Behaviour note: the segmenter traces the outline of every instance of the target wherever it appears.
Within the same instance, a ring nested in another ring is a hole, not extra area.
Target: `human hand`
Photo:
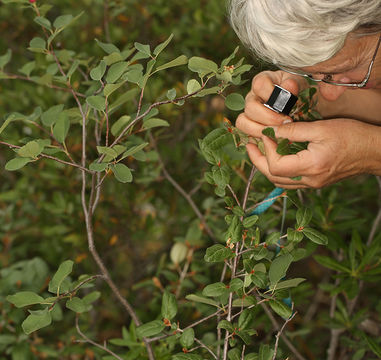
[[[277,143],[261,133],[265,126],[254,122],[245,122],[246,127],[241,126],[241,130],[255,137],[261,137],[263,141],[266,155],[263,155],[255,144],[247,144],[248,155],[255,166],[272,182],[279,187],[291,189],[312,187],[319,188],[336,182],[344,178],[363,173],[381,175],[381,128],[358,121],[349,119],[333,119],[311,122],[294,122],[274,127],[276,138],[288,138],[291,141],[309,141],[308,148],[293,155],[280,156],[276,151]],[[296,177],[302,177],[297,180],[292,180]]]
[[[296,95],[299,93],[300,83],[297,81],[304,81],[295,76],[282,71],[265,71],[258,74],[253,78],[251,90],[247,95],[245,101],[245,108],[244,113],[240,114],[236,121],[236,125],[239,129],[240,124],[250,121],[269,126],[279,125],[286,121],[292,121],[289,117],[283,114],[279,114],[271,110],[263,105],[269,98],[276,84]]]

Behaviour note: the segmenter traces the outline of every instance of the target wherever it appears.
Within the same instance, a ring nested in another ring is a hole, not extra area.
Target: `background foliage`
[[[214,307],[189,297],[191,293],[226,305],[229,291],[221,287],[221,274],[227,261],[211,262],[205,249],[218,245],[225,250],[234,215],[239,225],[246,206],[238,206],[233,194],[242,199],[249,179],[252,186],[246,200],[248,208],[262,200],[274,188],[261,174],[254,173],[242,147],[237,149],[230,133],[235,131],[226,119],[232,122],[239,112],[225,106],[225,98],[232,90],[245,95],[251,83],[243,81],[238,88],[230,88],[223,94],[189,98],[182,107],[172,103],[161,106],[159,116],[170,125],[132,134],[134,143],[150,143],[139,155],[126,158],[123,163],[133,170],[133,183],[117,182],[111,172],[105,178],[93,224],[97,249],[121,294],[131,304],[143,324],[157,321],[160,329],[163,317],[184,328],[213,313]],[[256,262],[264,264],[267,272],[275,259],[290,250],[294,260],[287,273],[287,279],[302,278],[306,280],[288,292],[276,292],[271,308],[257,305],[240,322],[241,328],[245,320],[251,342],[246,344],[244,334],[230,338],[228,359],[250,359],[293,358],[324,359],[328,347],[330,359],[372,359],[381,357],[379,320],[381,313],[379,282],[380,237],[377,232],[379,219],[379,184],[376,178],[363,176],[321,190],[289,191],[287,203],[281,198],[247,230],[267,252],[262,259],[253,243],[246,249]],[[12,294],[27,290],[48,298],[48,290],[59,276],[73,284],[85,274],[101,274],[88,249],[87,235],[81,201],[81,177],[78,169],[45,159],[36,161],[17,171],[4,171],[5,164],[15,157],[15,152],[3,142],[21,146],[41,136],[41,130],[24,121],[16,121],[1,133],[0,176],[0,359],[86,359],[115,358],[82,338],[74,324],[79,318],[81,330],[98,344],[105,343],[123,359],[142,359],[148,356],[130,317],[101,278],[81,286],[80,297],[89,296],[83,314],[78,305],[61,302],[52,310],[53,324],[30,334],[24,322],[29,313],[25,307],[16,307]],[[224,5],[218,0],[150,1],[122,1],[64,0],[37,3],[42,15],[51,20],[66,14],[83,15],[55,39],[54,46],[61,62],[68,71],[75,57],[81,68],[72,74],[71,85],[77,91],[94,91],[88,74],[106,54],[94,39],[125,49],[136,43],[149,44],[152,50],[174,33],[174,38],[160,56],[161,65],[181,55],[203,57],[219,64],[235,50],[238,41],[227,23]],[[54,61],[45,54],[26,50],[33,37],[43,37],[42,25],[35,22],[35,14],[26,1],[3,1],[0,8],[0,56],[6,56],[8,48],[12,50],[12,57],[0,74],[0,128],[12,112],[39,118],[37,107],[44,111],[59,104],[71,109],[76,104],[70,92],[52,88],[59,73]],[[157,73],[145,88],[143,105],[167,99],[167,91],[174,88],[178,94],[186,94],[188,81],[198,77],[184,65]],[[157,359],[209,359],[211,355],[202,347],[193,351],[193,334],[151,342]],[[224,338],[215,318],[195,328],[196,337],[223,357]],[[325,234],[328,240],[326,248],[306,239],[299,243],[297,208],[312,214],[311,227]],[[75,160],[81,159],[81,137],[80,122],[73,113],[65,146]],[[210,154],[207,139],[201,147],[197,139],[203,139],[216,128],[230,137]],[[292,313],[282,300],[289,299],[290,292],[296,315],[283,331],[294,351],[281,338],[278,349],[275,335],[281,335],[280,327]],[[279,256],[278,240],[285,206],[287,210],[284,229],[293,228]],[[117,114],[134,114],[139,104],[139,90]],[[241,49],[236,57],[245,56],[255,67],[243,77],[248,80],[265,66],[253,60]],[[216,174],[215,153],[227,171],[220,179]],[[89,142],[90,159],[97,159],[95,136]],[[56,272],[62,262],[71,269],[69,258],[74,262],[73,271]],[[22,66],[34,61],[32,80]],[[251,272],[240,263],[237,280]],[[220,328],[234,334],[229,324],[220,323]],[[228,266],[225,284],[229,284],[232,271]],[[215,349],[218,332],[221,338],[220,350]],[[162,329],[151,335],[169,333],[173,330]],[[241,298],[242,284],[233,294]],[[243,246],[241,226],[237,241]],[[174,306],[170,294],[174,294],[178,300]],[[251,301],[259,302],[261,291]],[[248,141],[236,135],[235,141]],[[271,285],[264,282],[263,292]]]

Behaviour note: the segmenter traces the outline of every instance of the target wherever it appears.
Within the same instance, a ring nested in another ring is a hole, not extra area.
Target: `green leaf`
[[[98,46],[102,48],[107,54],[118,53],[120,53],[120,51],[114,44],[108,43],[104,43],[96,39],[95,40]]]
[[[117,81],[127,69],[129,64],[128,62],[117,62],[110,67],[107,73],[106,80],[109,83],[113,83]]]
[[[177,301],[175,295],[166,291],[165,291],[163,295],[162,301],[161,314],[164,319],[172,320],[175,317],[177,313]]]
[[[111,132],[114,137],[118,136],[121,132],[127,125],[131,120],[131,117],[127,115],[124,115],[116,121],[111,127]]]
[[[228,359],[231,360],[241,360],[241,353],[240,349],[236,348],[232,348],[234,349],[229,350],[228,355]]]
[[[62,283],[72,271],[73,265],[74,264],[72,260],[68,260],[61,263],[61,264],[58,269],[49,283],[49,286],[48,291],[52,293],[58,293]]]
[[[273,354],[274,354],[274,350],[272,350],[268,344],[265,345],[261,344],[258,356],[258,360],[272,360]]]
[[[83,300],[78,297],[74,297],[72,298],[66,302],[66,308],[67,308],[77,313],[82,313],[86,311],[90,310],[90,309],[89,305],[84,302]]]
[[[278,154],[282,155],[282,156],[291,154],[290,145],[290,143],[288,139],[282,139],[278,144],[276,151]]]
[[[97,81],[101,80],[106,70],[107,66],[105,61],[103,59],[98,65],[97,67],[93,68],[90,72],[90,76],[93,80]]]
[[[181,55],[175,59],[156,68],[155,72],[170,68],[187,64],[188,60],[188,59],[185,55]]]
[[[0,69],[3,70],[6,64],[8,64],[11,59],[12,53],[12,52],[9,48],[6,53],[4,55],[0,56]]]
[[[22,292],[15,293],[17,294],[7,296],[6,299],[8,301],[14,305],[18,308],[19,308],[30,305],[39,304],[45,300],[42,297],[35,293],[30,291],[22,291]]]
[[[32,51],[43,50],[47,49],[46,48],[46,41],[43,39],[39,37],[35,37],[30,41],[29,46],[29,48],[28,49]]]
[[[348,268],[344,266],[332,258],[330,257],[318,255],[315,255],[314,258],[317,262],[327,268],[341,272],[344,272],[351,273],[351,270]]]
[[[154,321],[149,322],[138,327],[137,326],[136,332],[138,337],[140,338],[152,336],[156,335],[163,331],[166,327],[163,321],[158,320],[154,320]]]
[[[26,144],[19,149],[18,149],[17,153],[20,157],[29,158],[35,158],[42,152],[43,148],[44,147],[41,147],[37,141],[33,140],[34,141],[31,141]]]
[[[242,95],[241,95],[237,93],[232,93],[227,96],[225,100],[225,104],[230,110],[239,111],[243,110],[245,106],[245,100]]]
[[[23,65],[18,71],[28,77],[30,76],[31,72],[35,69],[36,65],[36,63],[34,60]]]
[[[238,330],[236,334],[243,340],[246,345],[250,344],[251,340],[251,336],[249,332],[245,330]]]
[[[189,328],[189,329],[184,330],[180,338],[180,343],[183,348],[189,348],[193,345],[195,336],[193,328]]]
[[[291,228],[288,228],[287,231],[287,237],[288,241],[289,241],[297,243],[299,242],[303,239],[304,235],[302,232]]]
[[[238,291],[242,290],[244,285],[242,280],[239,278],[235,278],[233,279],[232,279],[229,285],[229,290],[234,292],[238,292]]]
[[[68,117],[65,113],[61,113],[58,117],[58,121],[54,124],[53,129],[53,135],[58,142],[63,143],[64,143],[69,131],[70,125],[70,121]]]
[[[28,158],[17,157],[13,159],[12,159],[5,164],[5,169],[8,171],[14,171],[18,170],[23,167],[28,163],[32,161],[32,159]]]
[[[22,325],[21,325],[24,332],[24,333],[28,335],[35,331],[47,326],[51,324],[52,319],[50,311],[49,313],[47,307],[45,310],[41,311],[38,313],[31,314],[23,321]]]
[[[83,302],[87,305],[89,305],[91,304],[100,298],[101,294],[101,292],[97,291],[93,291],[82,298]]]
[[[285,254],[277,257],[273,260],[270,266],[269,273],[269,277],[271,285],[273,285],[277,283],[285,276],[288,269],[292,261],[293,261],[293,257],[289,254]]]
[[[243,222],[243,226],[246,228],[250,228],[255,225],[255,224],[259,218],[257,215],[254,215],[244,218]]]
[[[223,294],[228,292],[228,290],[225,284],[221,282],[217,282],[217,283],[210,284],[203,288],[202,294],[205,296],[212,297],[217,297],[223,295]]]
[[[267,285],[267,281],[268,283],[267,277],[265,273],[260,271],[255,271],[254,274],[251,275],[252,282],[259,288],[265,288]]]
[[[327,245],[328,243],[328,239],[325,235],[314,229],[310,228],[304,228],[302,231],[304,235],[312,241],[317,244],[323,245]]]
[[[131,156],[145,148],[149,143],[146,142],[141,144],[133,146],[131,148],[124,152],[122,159],[127,158],[125,157]]]
[[[41,120],[43,124],[44,125],[49,127],[55,124],[55,123],[58,119],[59,115],[63,112],[64,106],[63,104],[59,104],[52,107],[51,107],[41,115]]]
[[[151,55],[150,46],[148,45],[146,45],[136,42],[135,41],[134,46],[136,49],[137,50],[142,53],[146,55]]]
[[[126,183],[132,182],[133,178],[132,172],[131,171],[126,165],[119,163],[118,163],[114,165],[110,165],[110,168],[113,172],[115,177],[119,182]]]
[[[214,182],[216,185],[222,188],[226,188],[224,187],[229,183],[230,179],[230,171],[228,167],[227,166],[223,166],[221,167],[217,167],[213,169],[212,170],[212,171]]]
[[[86,98],[86,101],[89,106],[99,111],[104,111],[106,107],[106,101],[105,97],[97,95],[93,96],[91,96]]]
[[[196,80],[194,79],[192,79],[188,81],[187,86],[187,93],[190,94],[195,92],[198,91],[201,87],[200,83]]]
[[[293,279],[287,280],[279,282],[270,286],[269,291],[279,290],[294,287],[296,287],[301,283],[307,279],[301,278],[295,278]]]
[[[118,153],[113,148],[101,146],[97,146],[97,150],[99,154],[104,154],[108,156],[112,159],[116,158],[118,155]]]
[[[208,248],[207,247],[206,253],[203,259],[207,262],[221,262],[228,258],[232,257],[232,251],[228,248],[220,244],[216,244],[212,246]]]
[[[51,22],[47,19],[44,17],[39,16],[34,18],[34,22],[35,22],[45,28],[49,30],[51,30]]]
[[[190,301],[206,304],[211,305],[217,307],[218,307],[218,303],[215,301],[211,299],[207,298],[197,295],[193,294],[190,294],[186,296],[186,299]]]
[[[149,119],[143,123],[143,129],[147,130],[152,128],[159,127],[163,127],[161,126],[168,127],[169,125],[169,123],[165,120],[157,118],[151,118]]]
[[[73,19],[73,16],[70,14],[66,15],[62,15],[57,17],[54,22],[53,25],[56,29],[63,28],[69,25]]]
[[[170,257],[171,261],[175,264],[178,264],[185,260],[186,256],[188,252],[188,248],[187,247],[184,243],[180,242],[176,242],[172,247],[170,253]]]
[[[174,35],[172,33],[165,41],[157,46],[156,47],[153,52],[154,55],[157,56],[166,48],[172,39]]]
[[[121,87],[124,83],[122,82],[115,84],[106,84],[103,92],[106,97],[108,97],[114,92]]]
[[[238,322],[238,328],[242,329],[242,330],[246,329],[250,326],[253,319],[254,319],[254,315],[252,310],[250,309],[245,309],[241,314],[239,317]]]
[[[266,128],[262,130],[262,134],[270,138],[275,141],[276,141],[275,133],[274,128],[270,127],[266,127]]]
[[[218,325],[217,328],[223,329],[229,331],[227,332],[233,333],[234,331],[234,327],[229,321],[225,320],[221,320]]]
[[[173,100],[175,99],[177,94],[176,89],[173,88],[167,91],[167,97],[169,100]]]
[[[299,208],[296,214],[297,227],[304,227],[307,225],[308,225],[312,218],[312,211],[308,208]]]
[[[202,77],[210,73],[217,73],[218,71],[218,65],[212,61],[199,57],[194,57],[190,58],[188,63],[188,67],[191,71],[199,73]]]

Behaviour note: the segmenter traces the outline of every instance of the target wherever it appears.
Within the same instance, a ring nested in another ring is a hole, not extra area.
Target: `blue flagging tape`
[[[285,190],[282,188],[276,187],[252,212],[247,215],[247,216],[256,215],[260,215],[273,205],[276,200],[283,194]],[[283,301],[282,302],[290,308],[292,307],[292,300],[290,296],[281,300]],[[277,247],[276,251],[277,253],[281,250],[279,249],[281,248]]]
[[[263,214],[268,208],[272,206],[279,196],[281,196],[285,190],[281,188],[276,187],[252,212],[247,216]]]

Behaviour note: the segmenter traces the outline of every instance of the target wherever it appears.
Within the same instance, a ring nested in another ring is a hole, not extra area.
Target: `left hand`
[[[376,126],[349,119],[336,119],[311,122],[294,122],[274,127],[276,138],[288,138],[291,141],[309,141],[308,148],[294,155],[281,156],[276,152],[277,144],[272,140],[260,132],[266,127],[247,118],[241,120],[236,126],[253,137],[262,138],[265,148],[266,155],[262,154],[256,145],[248,143],[247,148],[249,156],[254,165],[272,182],[279,187],[291,189],[312,187],[319,188],[336,182],[344,178],[363,173],[369,173],[377,175],[381,174],[381,127]],[[301,176],[301,180],[292,180],[291,178]]]

